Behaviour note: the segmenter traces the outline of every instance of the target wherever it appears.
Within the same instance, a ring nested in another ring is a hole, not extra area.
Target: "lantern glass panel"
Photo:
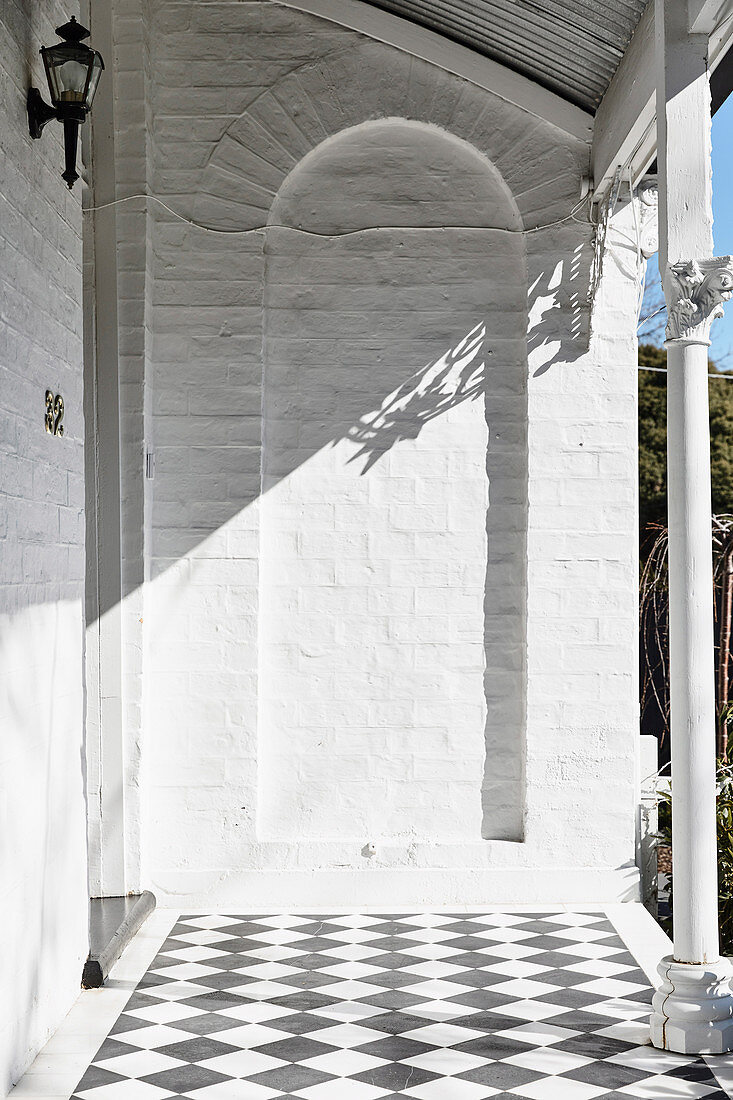
[[[104,66],[101,55],[96,50],[93,54],[93,62],[89,75],[84,104],[88,111],[91,107]]]
[[[72,43],[62,43],[42,50],[52,102],[56,106],[69,105],[86,106],[86,95],[90,71],[97,55],[87,47]]]

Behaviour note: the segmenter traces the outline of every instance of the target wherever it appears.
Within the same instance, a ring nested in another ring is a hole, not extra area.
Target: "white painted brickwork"
[[[156,467],[150,514],[151,583],[145,598],[145,644],[143,884],[190,904],[400,904],[617,898],[633,894],[635,707],[635,284],[608,259],[595,332],[588,351],[588,292],[592,230],[581,221],[523,236],[505,232],[564,218],[576,202],[589,150],[527,113],[424,62],[273,2],[155,4],[150,44],[154,73],[152,171],[155,193],[202,222],[234,229],[272,225],[265,235],[217,236],[182,224],[155,207],[147,361]],[[414,377],[481,326],[486,325],[482,393],[431,419],[436,387],[425,397]],[[401,385],[412,397],[390,427],[369,428]],[[334,240],[299,235],[282,225],[329,232],[410,224]]]
[[[39,88],[46,88],[38,47],[54,38],[53,29],[78,10],[78,6],[7,0],[0,9],[0,264],[0,840],[3,891],[3,961],[0,971],[0,1094],[19,1078],[77,996],[87,945],[87,899],[83,775],[83,665],[84,517],[81,313],[81,219],[79,189],[70,195],[60,175],[63,165],[62,128],[51,124],[40,143],[29,138],[25,103],[29,76]],[[64,437],[53,437],[44,431],[44,396],[47,388],[64,396]]]

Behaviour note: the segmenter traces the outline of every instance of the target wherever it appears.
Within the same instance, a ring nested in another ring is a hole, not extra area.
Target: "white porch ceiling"
[[[368,0],[369,5],[400,16],[471,48],[523,74],[569,101],[591,112],[595,111],[617,68],[646,5],[646,0],[536,0]]]

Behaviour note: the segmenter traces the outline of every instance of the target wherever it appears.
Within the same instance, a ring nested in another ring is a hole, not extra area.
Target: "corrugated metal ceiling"
[[[594,112],[620,61],[646,4],[646,0],[368,0],[372,5],[420,24],[474,49],[524,74],[570,101]]]

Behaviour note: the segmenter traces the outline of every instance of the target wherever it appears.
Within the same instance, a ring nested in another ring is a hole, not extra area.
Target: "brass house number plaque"
[[[45,428],[46,432],[53,435],[64,436],[63,415],[64,417],[64,403],[61,394],[54,395],[52,391],[47,390],[45,396]]]

